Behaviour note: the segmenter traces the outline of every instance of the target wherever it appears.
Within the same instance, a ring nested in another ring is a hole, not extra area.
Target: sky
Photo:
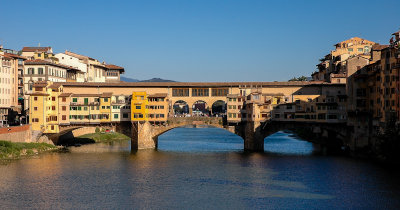
[[[137,79],[161,78],[184,82],[192,82],[285,81],[296,76],[309,76],[315,71],[318,60],[335,48],[334,44],[353,37],[359,37],[383,44],[387,44],[393,32],[398,31],[400,26],[399,17],[400,0],[360,1],[284,0],[275,1],[261,0],[226,1],[222,0],[181,0],[101,1],[70,0],[66,1],[24,0],[16,1],[0,0],[0,43],[6,48],[19,50],[26,46],[50,46],[56,54],[68,50],[124,67],[126,72],[124,76]]]

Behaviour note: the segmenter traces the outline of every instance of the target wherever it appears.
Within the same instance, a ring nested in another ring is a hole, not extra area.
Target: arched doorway
[[[176,116],[180,116],[184,115],[189,114],[189,107],[187,103],[188,102],[186,102],[182,100],[180,100],[176,101],[173,105],[173,109],[175,117]]]
[[[209,108],[206,102],[201,100],[194,102],[192,106],[192,115],[195,116],[209,116],[210,112]]]
[[[216,101],[212,104],[212,115],[215,116],[221,116],[226,115],[226,103],[224,101],[220,100]]]

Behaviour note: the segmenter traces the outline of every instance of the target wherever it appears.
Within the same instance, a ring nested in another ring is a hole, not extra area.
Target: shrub
[[[95,132],[98,133],[100,132],[100,128],[98,127],[96,127]]]

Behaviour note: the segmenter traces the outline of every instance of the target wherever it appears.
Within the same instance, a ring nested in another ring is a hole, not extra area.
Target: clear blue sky
[[[319,59],[332,50],[335,43],[356,36],[384,44],[388,42],[391,34],[399,29],[400,0],[365,1],[343,0],[329,1],[296,0],[290,1],[282,0],[266,1],[179,0],[103,1],[70,0],[66,1],[18,1],[0,0],[1,18],[0,42],[7,48],[20,49],[24,46],[51,46],[55,52],[62,52],[66,49],[118,65],[125,67],[127,77],[142,79],[158,77],[180,81],[285,81],[294,76],[310,75]]]

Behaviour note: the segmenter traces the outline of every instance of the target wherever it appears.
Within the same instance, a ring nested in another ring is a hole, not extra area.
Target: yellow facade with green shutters
[[[35,92],[30,95],[29,106],[30,122],[32,125],[32,130],[36,131],[40,131],[44,133],[59,133],[59,115],[58,117],[59,110],[58,97],[62,91],[62,85],[53,85],[49,82],[50,83],[39,83],[34,85]]]
[[[131,108],[131,120],[134,121],[148,121],[148,101],[146,92],[142,91],[144,92],[134,92],[132,93]]]
[[[112,95],[108,96],[104,94],[101,96],[100,97],[100,122],[104,123],[105,122],[111,122],[111,96]]]

